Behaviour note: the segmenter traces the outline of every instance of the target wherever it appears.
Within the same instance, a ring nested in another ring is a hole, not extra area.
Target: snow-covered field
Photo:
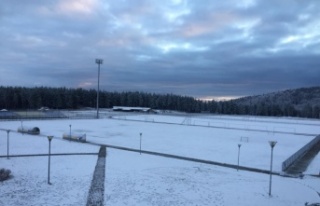
[[[92,142],[122,146],[139,149],[140,145],[140,133],[142,133],[142,149],[233,164],[237,164],[238,144],[241,144],[240,165],[264,169],[270,169],[270,147],[267,141],[274,140],[278,142],[274,150],[274,170],[280,171],[282,162],[288,157],[320,133],[320,121],[278,118],[256,118],[228,116],[216,116],[202,115],[196,116],[174,115],[129,115],[108,113],[104,116],[114,116],[108,119],[76,120],[55,120],[17,121],[0,122],[0,129],[6,129],[17,130],[21,125],[25,127],[39,126],[42,135],[51,135],[55,137],[52,141],[52,153],[98,152],[99,147],[87,144],[65,141],[61,139],[63,133],[70,133],[70,126],[72,133],[86,133],[88,141]],[[268,196],[269,176],[264,174],[260,174],[173,159],[111,149],[108,149],[106,164],[105,197],[105,205],[281,205],[302,205],[306,202],[319,202],[320,183],[319,178],[308,176],[302,179],[296,179],[273,176],[272,198]],[[0,183],[0,205],[85,205],[97,158],[94,154],[82,156],[51,156],[51,179],[52,185],[47,185],[47,157],[32,157],[0,158],[0,168],[10,169],[15,177],[7,181]],[[10,154],[36,154],[48,152],[48,140],[44,137],[26,135],[10,132]],[[305,174],[319,174],[320,159],[318,155],[313,161]],[[0,130],[0,155],[6,155],[7,133]],[[248,141],[240,141],[242,137],[247,137]]]

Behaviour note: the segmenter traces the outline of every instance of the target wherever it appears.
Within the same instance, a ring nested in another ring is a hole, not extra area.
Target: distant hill
[[[260,95],[245,97],[234,100],[231,101],[238,106],[241,111],[241,109],[252,110],[250,111],[246,111],[250,114],[254,113],[258,115],[283,116],[295,116],[316,118],[320,118],[320,87],[312,87],[308,88],[304,88],[294,89],[276,92]]]

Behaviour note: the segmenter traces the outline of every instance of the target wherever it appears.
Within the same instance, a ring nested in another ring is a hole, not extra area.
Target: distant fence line
[[[70,110],[53,110],[49,110],[41,111],[37,110],[11,111],[0,111],[0,121],[16,120],[35,119],[88,119],[95,118],[96,116],[95,111],[84,111],[82,112]]]
[[[307,152],[317,144],[320,142],[320,135],[318,135],[312,140],[304,146],[282,163],[282,171],[285,171],[298,160],[304,156]]]

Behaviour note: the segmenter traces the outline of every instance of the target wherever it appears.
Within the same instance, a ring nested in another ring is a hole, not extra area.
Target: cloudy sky
[[[191,96],[198,98],[230,98],[264,93],[294,88],[320,85],[320,0],[143,0],[2,0],[0,6],[0,86],[24,86],[29,87],[44,86],[76,88],[81,87],[86,89],[97,88],[98,65],[94,63],[96,58],[102,58],[100,81],[100,89],[107,91],[140,91],[160,93],[170,93]]]

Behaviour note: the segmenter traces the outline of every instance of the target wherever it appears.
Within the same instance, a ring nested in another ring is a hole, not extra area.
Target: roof
[[[151,110],[151,108],[143,107],[134,107],[118,106],[113,106],[113,110],[117,110],[128,111],[142,111],[146,112],[150,110]]]

